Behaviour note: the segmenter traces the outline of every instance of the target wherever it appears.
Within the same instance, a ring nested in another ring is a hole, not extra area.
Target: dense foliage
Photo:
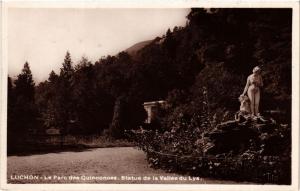
[[[261,65],[264,84],[260,109],[264,115],[277,111],[282,114],[276,119],[278,124],[291,124],[291,29],[292,13],[291,9],[200,9],[192,9],[187,16],[188,21],[185,27],[176,27],[168,30],[164,36],[156,38],[143,48],[131,55],[125,52],[121,52],[114,56],[103,57],[94,63],[83,57],[79,63],[73,64],[71,53],[67,52],[59,74],[52,71],[47,81],[34,85],[28,62],[16,80],[8,79],[8,143],[10,152],[17,141],[24,143],[25,137],[35,135],[50,128],[60,128],[61,135],[76,134],[94,135],[102,133],[115,138],[120,138],[124,136],[124,131],[130,129],[136,129],[142,125],[146,117],[142,104],[146,101],[161,100],[167,100],[167,108],[161,110],[151,127],[158,129],[150,140],[143,140],[142,144],[146,144],[156,151],[179,155],[202,155],[210,141],[205,135],[213,130],[218,124],[232,118],[239,106],[237,98],[242,92],[245,85],[247,76],[251,73],[253,66]],[[154,165],[159,161],[161,167],[166,164],[170,168],[190,169],[189,173],[198,168],[192,162],[174,163],[173,159],[156,157],[148,151],[149,161]],[[234,156],[230,161],[240,161],[239,157],[246,155],[257,157],[254,161],[262,161],[260,157],[283,158],[280,154],[267,154],[263,155],[256,149],[247,151],[247,148]],[[290,156],[290,148],[286,147],[281,153]],[[284,137],[289,137],[290,129],[286,128]],[[262,163],[251,163],[251,165],[261,165]],[[213,173],[222,174],[218,170]],[[275,129],[282,130],[277,125]],[[169,164],[183,165],[181,167]],[[287,173],[288,169],[281,171]],[[165,163],[160,160],[170,161]]]
[[[265,183],[286,184],[290,184],[291,178],[291,130],[289,125],[278,124],[274,119],[254,120],[250,119],[243,121],[231,120],[218,124],[216,124],[208,118],[207,111],[205,109],[195,115],[191,116],[180,113],[173,120],[172,124],[169,129],[162,132],[155,130],[146,130],[142,129],[138,130],[127,131],[127,136],[136,142],[137,146],[147,153],[147,159],[151,167],[164,169],[170,172],[176,172],[187,173],[192,176],[205,176],[224,179]]]
[[[22,144],[28,131],[32,130],[36,125],[36,121],[37,113],[36,108],[34,102],[34,91],[35,85],[33,81],[31,71],[28,63],[26,62],[22,71],[18,76],[18,77],[14,82],[15,86],[13,86],[11,78],[8,78],[8,97],[9,95],[8,104],[8,116],[7,123],[9,128],[7,130],[8,145],[8,149],[14,149],[14,145]]]

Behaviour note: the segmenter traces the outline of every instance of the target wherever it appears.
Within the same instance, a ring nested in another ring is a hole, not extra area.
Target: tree
[[[177,55],[175,55],[176,51],[176,42],[172,33],[170,29],[168,29],[166,33],[166,37],[163,46],[164,44],[164,48],[166,49],[168,55],[172,58]]]
[[[108,132],[109,130],[109,135],[114,138],[118,138],[116,139],[123,137],[123,133],[124,129],[122,125],[123,119],[124,112],[123,109],[123,98],[121,97],[119,97],[115,102],[113,118],[110,126]]]
[[[72,62],[70,53],[67,51],[65,56],[64,61],[62,64],[62,68],[60,70],[60,76],[66,79],[70,80],[72,77],[73,71],[74,71],[72,66]]]
[[[60,130],[62,136],[68,133],[70,126],[74,121],[74,111],[73,90],[74,69],[72,65],[72,62],[70,52],[69,54],[68,50],[65,56],[63,64],[62,62],[62,67],[60,70],[60,75],[58,80],[57,89],[56,88],[57,93],[56,95],[57,97],[55,105],[56,115],[56,120],[58,127]]]
[[[75,67],[74,80],[73,93],[73,97],[75,105],[74,109],[74,113],[76,121],[76,127],[72,129],[72,133],[89,133],[96,132],[98,127],[95,123],[98,116],[95,116],[97,109],[95,104],[96,100],[95,90],[94,85],[94,72],[93,67],[90,61],[86,57],[82,57],[82,58],[79,62]]]
[[[36,102],[39,108],[41,116],[43,121],[43,125],[47,128],[57,128],[58,126],[57,120],[59,119],[59,114],[57,111],[58,107],[59,109],[58,90],[58,84],[59,76],[53,71],[51,71],[48,80],[42,83],[40,83],[36,89]]]
[[[26,62],[22,70],[21,74],[19,74],[17,79],[15,82],[15,88],[16,94],[20,100],[21,101],[33,102],[34,100],[34,91],[35,85],[33,80],[32,75],[28,62]]]
[[[33,80],[32,75],[28,62],[26,62],[23,67],[22,72],[18,76],[14,83],[15,83],[15,88],[13,88],[10,77],[8,83],[8,88],[10,99],[9,97],[8,113],[9,111],[8,130],[9,135],[8,138],[8,143],[16,145],[20,144],[24,144],[26,138],[29,134],[29,132],[34,132],[36,129],[36,121],[37,113],[35,105],[34,97],[35,91],[35,85]],[[14,117],[14,119],[11,118]],[[14,142],[11,141],[14,140]]]
[[[15,113],[15,104],[16,100],[15,97],[15,93],[13,85],[13,80],[8,75],[8,89],[7,93],[8,100],[7,98],[8,103],[7,108],[7,130],[8,148],[8,152],[10,152],[14,150],[16,145],[16,137],[17,139],[16,133],[17,131],[15,121],[16,123]]]
[[[49,75],[48,82],[51,83],[56,83],[58,79],[58,75],[52,70],[50,74]]]

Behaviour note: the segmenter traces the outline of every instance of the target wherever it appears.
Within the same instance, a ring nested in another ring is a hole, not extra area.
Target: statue
[[[240,122],[246,120],[247,120],[251,117],[250,100],[247,96],[243,96],[242,94],[239,98],[240,105],[240,109],[235,115],[235,121],[239,121]]]
[[[251,116],[254,117],[260,117],[259,108],[260,96],[260,92],[263,85],[263,83],[261,73],[261,68],[257,66],[253,68],[253,72],[252,74],[248,76],[246,85],[242,94],[241,95],[241,96],[245,96],[247,92],[250,102]]]

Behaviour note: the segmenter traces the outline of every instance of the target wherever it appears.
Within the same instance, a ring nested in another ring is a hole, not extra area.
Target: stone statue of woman
[[[246,85],[242,94],[242,96],[246,95],[246,93],[247,93],[250,100],[250,105],[252,117],[259,117],[260,115],[259,111],[260,93],[263,83],[261,73],[261,68],[257,66],[253,68],[253,72],[252,74],[248,76]]]

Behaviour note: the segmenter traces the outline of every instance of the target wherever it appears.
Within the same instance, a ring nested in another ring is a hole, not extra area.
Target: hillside
[[[134,57],[140,49],[144,48],[144,47],[152,42],[152,40],[146,40],[148,41],[143,41],[135,44],[125,50],[125,53],[126,51],[129,55]]]
[[[202,9],[193,9],[188,16],[189,24],[183,28],[174,27],[173,31],[169,30],[163,43],[151,43],[139,51],[141,57],[140,62],[147,68],[156,68],[156,74],[151,78],[154,82],[159,81],[159,83],[148,84],[150,89],[160,89],[161,93],[159,97],[154,96],[153,99],[162,98],[166,99],[171,90],[183,90],[190,95],[185,100],[180,103],[191,102],[197,102],[198,98],[201,97],[203,87],[207,87],[212,111],[223,110],[230,110],[234,111],[238,109],[239,105],[237,98],[242,92],[245,85],[247,76],[252,73],[252,67],[259,65],[262,69],[262,74],[264,82],[262,97],[261,107],[263,111],[270,110],[281,110],[286,113],[290,113],[291,91],[291,9],[216,9],[213,13],[209,13]]]
[[[139,51],[139,62],[142,66],[136,70],[141,73],[138,79],[141,85],[139,90],[144,93],[144,100],[151,100],[165,99],[168,104],[167,108],[159,108],[156,117],[148,130],[136,130],[130,135],[147,154],[148,163],[153,167],[198,176],[208,176],[245,181],[252,181],[261,183],[290,184],[291,180],[291,30],[292,13],[291,9],[215,9],[208,12],[204,9],[192,9],[187,17],[189,21],[186,27],[168,30],[162,43],[151,43]],[[240,107],[239,98],[243,91],[248,77],[256,65],[262,68],[263,87],[261,88],[260,113],[263,117],[255,118],[250,117],[238,118],[236,114]]]

